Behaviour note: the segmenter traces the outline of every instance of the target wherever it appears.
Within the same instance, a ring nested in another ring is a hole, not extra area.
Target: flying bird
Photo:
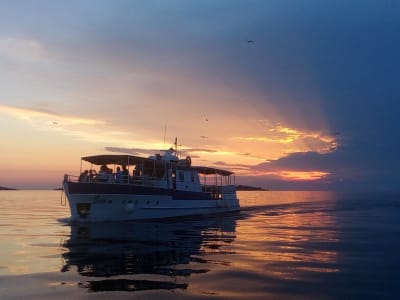
[[[203,139],[207,138],[208,137],[203,135],[201,136],[199,137]]]
[[[249,40],[248,38],[247,43],[252,44],[250,43],[255,43],[255,41],[253,40]]]

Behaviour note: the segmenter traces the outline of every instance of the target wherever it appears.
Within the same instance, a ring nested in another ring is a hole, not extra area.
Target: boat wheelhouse
[[[149,157],[144,157],[129,155],[117,155],[111,154],[82,157],[81,170],[81,176],[64,175],[63,188],[71,213],[71,220],[106,221],[113,221],[147,219],[206,214],[238,211],[240,208],[236,193],[234,173],[229,171],[216,168],[197,166],[192,166],[191,158],[179,159],[174,150],[171,149]],[[82,172],[83,163],[91,165],[88,169]]]

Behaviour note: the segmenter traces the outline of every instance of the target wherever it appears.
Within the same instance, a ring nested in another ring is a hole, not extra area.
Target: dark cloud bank
[[[400,138],[399,130],[400,94],[400,36],[398,32],[400,25],[400,5],[395,1],[299,1],[288,4],[275,4],[282,9],[282,15],[276,17],[273,27],[270,20],[260,20],[254,28],[255,35],[265,51],[252,58],[259,61],[256,72],[249,70],[248,76],[263,90],[276,96],[272,97],[283,111],[295,110],[305,116],[312,115],[316,106],[321,110],[332,132],[338,132],[339,146],[337,151],[325,154],[311,153],[295,153],[283,158],[256,166],[255,170],[272,170],[281,169],[302,171],[302,170],[331,172],[331,175],[318,182],[283,182],[277,179],[267,177],[256,182],[260,185],[274,189],[311,189],[356,190],[400,190],[399,162]],[[289,100],[280,101],[280,95],[290,93]],[[313,89],[318,100],[310,97],[309,89]],[[265,55],[270,58],[262,59]]]

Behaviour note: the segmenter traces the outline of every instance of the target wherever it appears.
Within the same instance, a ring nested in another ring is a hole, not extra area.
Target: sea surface
[[[327,192],[239,192],[242,208],[241,213],[204,217],[171,219],[162,221],[142,222],[72,224],[68,222],[69,208],[60,205],[61,191],[0,191],[0,299],[247,299],[400,299],[400,194],[342,194]]]

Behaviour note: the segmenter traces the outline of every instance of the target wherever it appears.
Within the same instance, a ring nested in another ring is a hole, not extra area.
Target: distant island
[[[238,191],[268,191],[268,189],[265,189],[260,187],[256,187],[244,185],[237,185],[236,188]]]
[[[0,190],[17,190],[13,188],[4,187],[0,186]]]

